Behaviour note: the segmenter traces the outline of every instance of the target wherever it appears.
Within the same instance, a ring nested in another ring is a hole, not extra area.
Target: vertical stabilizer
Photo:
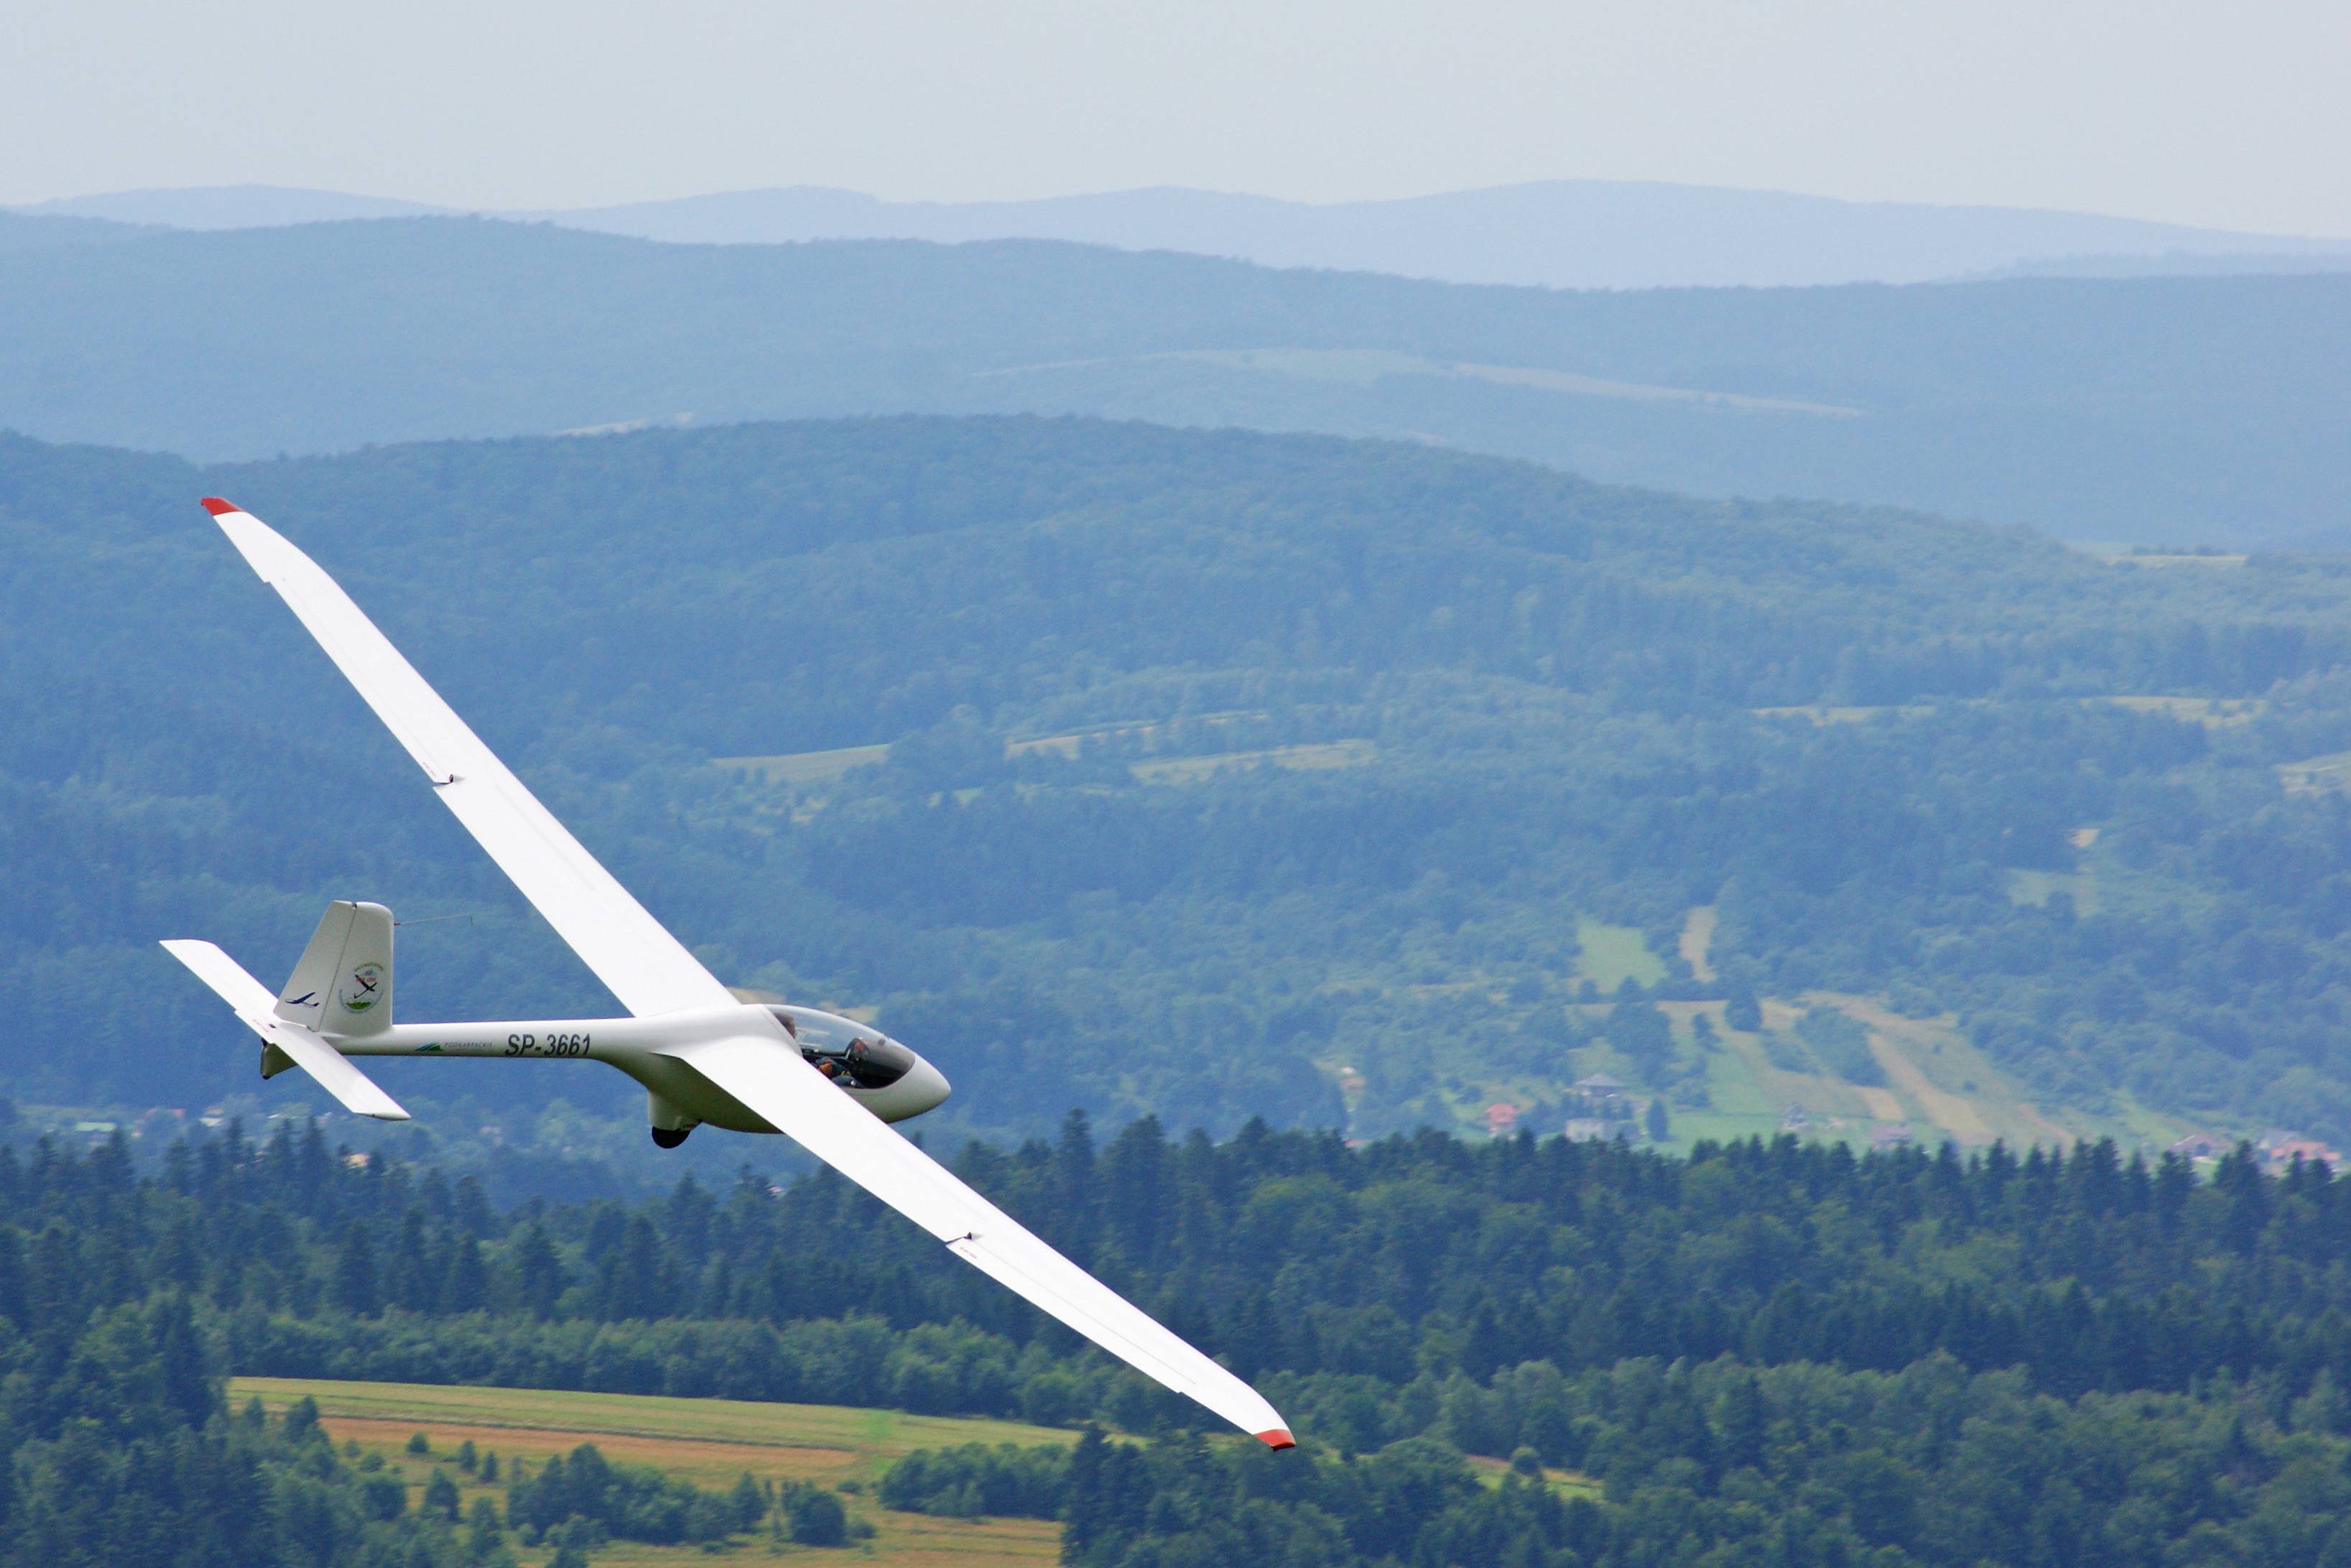
[[[276,1015],[329,1036],[350,1038],[380,1032],[392,1023],[392,917],[385,905],[338,901],[330,904],[275,1006]]]

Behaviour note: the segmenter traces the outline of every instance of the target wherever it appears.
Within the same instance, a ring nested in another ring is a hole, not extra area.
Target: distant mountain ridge
[[[2077,214],[1889,203],[1865,204],[1796,194],[1634,182],[1557,181],[1395,200],[1314,204],[1181,189],[1136,190],[1022,203],[890,203],[853,193],[810,188],[756,191],[530,215],[572,226],[672,242],[733,243],[842,238],[905,238],[947,242],[1025,237],[1228,256],[1270,267],[1334,268],[1460,282],[1563,287],[1782,287],[1861,282],[1923,282],[2051,257],[2077,256],[2197,256],[2248,251],[2336,257],[2351,267],[2351,242],[2284,240]]]
[[[1156,188],[1015,202],[892,202],[855,192],[802,185],[596,207],[478,214],[673,243],[770,244],[846,239],[908,239],[946,243],[1027,238],[1230,257],[1270,267],[1364,271],[1445,281],[1577,288],[1810,286],[1866,281],[1908,283],[1985,274],[2064,270],[2078,257],[2143,273],[2210,270],[2216,258],[2244,257],[2252,267],[2351,268],[2351,241],[2255,235],[2074,213],[1908,203],[1862,203],[1801,194],[1637,182],[1564,180],[1387,200],[1315,204],[1240,193]],[[68,199],[19,210],[199,230],[455,213],[457,209],[329,192],[245,185],[205,189],[141,191]]]
[[[112,243],[170,231],[161,227],[81,216],[37,214],[0,210],[0,252],[42,249],[55,246]]]
[[[1395,437],[1531,459],[1605,480],[1719,496],[1804,496],[1903,505],[2032,526],[2068,539],[2238,545],[2344,541],[2351,488],[2351,277],[2032,280],[1963,285],[1573,292],[1455,285],[1043,242],[672,246],[540,225],[430,218],[199,234],[0,255],[0,424],[39,436],[233,457],[346,449],[371,443],[861,413],[1019,412]]]
[[[144,189],[58,199],[12,209],[26,216],[78,218],[195,231],[281,226],[294,224],[455,214],[459,210],[425,204],[314,189],[256,184]]]

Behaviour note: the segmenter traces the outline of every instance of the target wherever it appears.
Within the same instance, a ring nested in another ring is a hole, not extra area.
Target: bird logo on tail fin
[[[381,998],[383,971],[381,965],[371,963],[360,966],[352,971],[345,983],[339,990],[339,1001],[347,1011],[356,1014],[365,1013],[373,1008]]]

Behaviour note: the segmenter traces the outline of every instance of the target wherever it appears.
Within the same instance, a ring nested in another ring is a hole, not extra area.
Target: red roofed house
[[[2265,1145],[2262,1152],[2269,1169],[2273,1174],[2283,1173],[2298,1159],[2306,1164],[2324,1163],[2333,1169],[2342,1166],[2342,1155],[2319,1141],[2296,1138],[2284,1140]]]

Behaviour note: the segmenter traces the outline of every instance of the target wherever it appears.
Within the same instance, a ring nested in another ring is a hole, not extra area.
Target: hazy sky
[[[2351,236],[2351,0],[1857,0],[1398,3],[1389,0],[1186,0],[1186,4],[845,0],[827,5],[680,0],[404,0],[396,5],[307,0],[27,0],[12,10],[0,71],[0,203],[135,187],[263,182],[486,206],[570,206],[773,184],[825,183],[903,198],[973,199],[1176,183],[1320,200],[1398,195],[1555,177],[1656,179],[1880,198],[2063,207],[2231,227]]]

